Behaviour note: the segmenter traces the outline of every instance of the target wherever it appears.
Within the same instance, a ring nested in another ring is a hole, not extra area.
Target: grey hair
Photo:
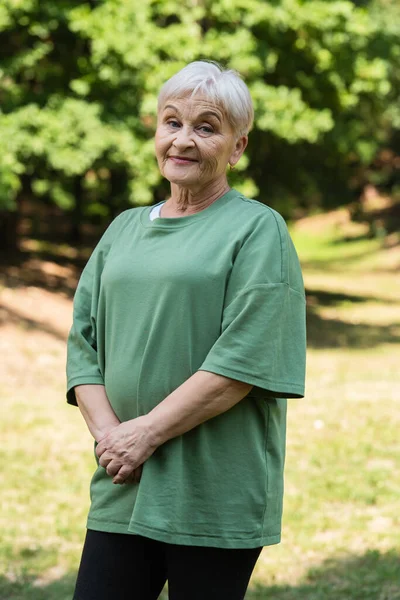
[[[189,95],[190,97],[200,94],[221,107],[225,113],[234,131],[239,137],[248,133],[252,126],[254,117],[254,109],[249,90],[237,71],[230,69],[225,69],[215,62],[202,60],[190,63],[173,76],[162,86],[158,98],[158,109],[161,109],[169,98],[175,98]]]

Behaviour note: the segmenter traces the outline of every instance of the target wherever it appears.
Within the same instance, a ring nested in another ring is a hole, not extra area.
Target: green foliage
[[[167,188],[159,175],[153,152],[157,92],[164,81],[188,62],[207,57],[239,70],[249,86],[254,99],[256,116],[245,167],[232,176],[232,183],[283,211],[287,217],[296,206],[317,206],[344,202],[368,181],[380,150],[391,143],[394,129],[399,127],[400,50],[397,43],[400,26],[400,12],[389,2],[383,12],[380,0],[363,9],[349,0],[287,0],[268,2],[261,0],[150,0],[87,2],[36,0],[0,0],[0,133],[3,149],[0,159],[0,207],[11,209],[19,194],[33,193],[54,201],[65,210],[75,210],[78,202],[80,215],[105,212],[91,204],[108,204],[111,214],[125,206],[149,203],[163,196]],[[383,176],[381,185],[391,178]]]

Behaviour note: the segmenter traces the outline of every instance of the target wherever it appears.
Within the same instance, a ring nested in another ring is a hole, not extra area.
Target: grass
[[[400,410],[399,406],[400,322],[400,282],[396,269],[400,262],[399,247],[385,248],[380,241],[366,239],[342,225],[314,222],[312,218],[299,223],[293,233],[303,264],[309,304],[309,341],[307,399],[290,401],[289,410],[285,506],[282,545],[265,548],[257,564],[246,599],[256,600],[400,600]],[[2,494],[0,560],[0,600],[66,600],[71,598],[89,501],[88,484],[93,466],[91,441],[79,413],[64,403],[65,334],[70,321],[70,300],[50,291],[41,290],[30,285],[2,289],[2,316],[0,397],[2,402],[0,479]]]

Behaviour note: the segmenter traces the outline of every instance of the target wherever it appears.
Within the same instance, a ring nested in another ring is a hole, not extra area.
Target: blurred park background
[[[400,600],[400,1],[394,0],[93,0],[78,2],[70,0],[0,0],[0,247],[1,251],[0,308],[1,482],[0,600],[70,600],[89,504],[88,485],[93,467],[92,444],[78,411],[64,403],[65,340],[71,321],[72,298],[80,271],[105,227],[121,210],[162,200],[169,191],[159,175],[153,152],[157,92],[166,79],[190,61],[208,57],[240,71],[250,88],[255,104],[255,124],[245,156],[229,177],[232,186],[280,211],[287,220],[302,261],[307,292],[309,353],[306,400],[290,400],[283,543],[263,550],[246,597],[250,600]]]

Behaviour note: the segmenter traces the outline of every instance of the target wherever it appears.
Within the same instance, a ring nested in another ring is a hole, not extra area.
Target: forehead
[[[160,114],[168,110],[175,110],[183,116],[190,118],[195,118],[203,114],[213,116],[222,122],[226,120],[226,116],[224,108],[220,104],[215,102],[211,99],[203,96],[197,95],[192,97],[189,95],[186,96],[172,97],[166,99],[164,104],[160,108]]]

